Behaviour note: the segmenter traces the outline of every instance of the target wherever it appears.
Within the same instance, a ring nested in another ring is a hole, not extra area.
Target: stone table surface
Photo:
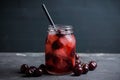
[[[95,54],[89,53],[77,53],[81,56],[81,60],[84,62],[87,62],[91,60],[95,60],[97,62],[98,66],[94,71],[89,71],[87,74],[79,76],[72,76],[72,74],[64,75],[44,75],[40,77],[24,77],[24,75],[19,73],[20,66],[25,63],[29,65],[39,66],[41,64],[45,62],[44,57],[45,57],[44,53],[0,53],[0,80],[120,80],[120,56],[119,52],[118,54],[100,53],[93,53]]]

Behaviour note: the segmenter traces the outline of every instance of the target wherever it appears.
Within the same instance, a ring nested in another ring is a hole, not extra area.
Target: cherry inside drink
[[[48,33],[45,44],[45,63],[47,67],[47,70],[49,74],[66,74],[71,73],[73,68],[75,65],[75,54],[76,44],[75,35],[74,37],[72,26],[68,26],[62,25],[64,26],[59,25],[55,25],[56,27],[56,29],[53,28],[53,26],[49,26],[48,31]]]

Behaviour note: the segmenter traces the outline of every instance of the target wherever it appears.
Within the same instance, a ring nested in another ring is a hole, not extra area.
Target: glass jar
[[[73,68],[75,65],[75,55],[76,45],[76,41],[75,37],[73,33],[73,29],[72,26],[68,25],[55,25],[56,27],[56,29],[52,28],[54,27],[50,25],[48,29],[48,33],[45,44],[45,65],[46,63],[48,73],[53,74],[64,74],[71,73]]]

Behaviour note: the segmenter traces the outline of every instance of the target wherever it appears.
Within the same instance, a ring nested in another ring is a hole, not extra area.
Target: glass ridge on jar
[[[46,63],[48,73],[53,74],[66,74],[71,73],[73,68],[75,65],[75,55],[76,45],[76,41],[75,37],[73,33],[73,29],[72,26],[68,25],[54,25],[56,26],[56,30],[52,27],[54,26],[49,25],[48,32],[48,34],[46,38],[45,47],[45,65]]]

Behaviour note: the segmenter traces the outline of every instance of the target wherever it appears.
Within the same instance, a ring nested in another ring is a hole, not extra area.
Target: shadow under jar
[[[73,68],[75,65],[75,55],[76,45],[76,41],[75,37],[73,33],[73,29],[72,26],[68,25],[55,25],[56,27],[56,29],[53,28],[53,26],[49,25],[47,39],[46,37],[45,48],[45,63],[47,67],[47,70],[49,74],[66,74],[71,73]]]

